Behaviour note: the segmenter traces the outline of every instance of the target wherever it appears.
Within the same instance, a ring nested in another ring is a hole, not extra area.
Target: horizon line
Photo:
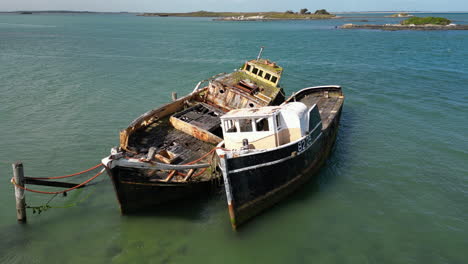
[[[0,10],[0,13],[5,13],[28,12],[83,12],[96,13],[169,13],[167,14],[176,13],[192,13],[201,11],[215,13],[256,13],[279,12],[286,12],[284,11],[212,11],[202,10],[182,12],[153,11],[103,11],[81,10],[72,10],[74,9],[66,10],[53,9],[49,10],[12,10],[8,11]],[[468,13],[468,11],[438,11],[416,10],[367,10],[369,11],[363,10],[358,11],[328,11],[331,13],[393,13],[397,12],[418,13]]]

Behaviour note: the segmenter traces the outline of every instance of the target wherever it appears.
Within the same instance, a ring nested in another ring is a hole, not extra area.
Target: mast
[[[261,46],[259,53],[256,60],[259,61],[260,58],[264,49],[264,46]]]

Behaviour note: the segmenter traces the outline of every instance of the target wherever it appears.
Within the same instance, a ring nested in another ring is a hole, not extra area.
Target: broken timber
[[[31,177],[24,177],[24,184],[28,184],[37,185],[54,187],[71,188],[78,186],[79,184],[74,183],[60,182],[55,181],[41,180],[35,179]],[[77,188],[82,188],[87,186],[85,185],[82,185]]]

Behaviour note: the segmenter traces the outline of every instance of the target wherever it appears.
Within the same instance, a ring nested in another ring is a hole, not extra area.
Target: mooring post
[[[177,99],[177,93],[176,92],[172,92],[172,101],[176,101]]]
[[[15,185],[16,210],[17,214],[17,221],[25,223],[27,219],[26,214],[26,206],[24,190],[17,186],[18,185],[22,187],[24,187],[24,174],[23,165],[21,162],[17,162],[12,164],[13,170],[14,180],[17,185]]]

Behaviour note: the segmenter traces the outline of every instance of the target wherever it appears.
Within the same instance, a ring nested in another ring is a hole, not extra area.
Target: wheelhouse
[[[305,104],[298,102],[294,102],[281,106],[275,106],[256,108],[232,110],[221,117],[224,142],[227,149],[268,149],[277,147],[297,140],[303,137],[310,131],[309,116],[310,112]]]
[[[243,71],[252,77],[256,78],[266,82],[271,85],[277,87],[283,70],[283,69],[275,63],[265,59],[259,59],[255,60],[251,60],[246,62],[242,68]]]

